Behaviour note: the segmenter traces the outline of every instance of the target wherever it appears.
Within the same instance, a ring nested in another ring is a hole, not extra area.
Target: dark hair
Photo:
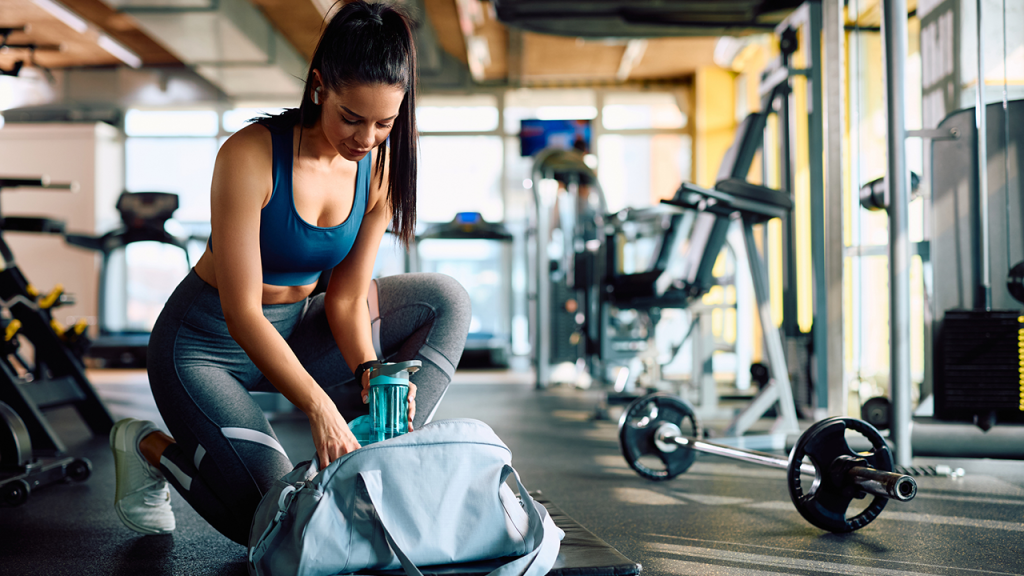
[[[388,149],[392,152],[386,198],[393,212],[392,231],[407,248],[412,240],[416,221],[417,163],[417,132],[415,120],[416,58],[411,18],[392,3],[357,0],[343,5],[326,25],[312,57],[298,114],[298,121],[305,128],[312,127],[321,116],[321,106],[313,103],[314,70],[318,70],[325,90],[332,91],[355,85],[381,85],[403,87],[405,94],[388,139],[377,148],[376,168],[381,183]],[[281,115],[294,118],[294,112]]]

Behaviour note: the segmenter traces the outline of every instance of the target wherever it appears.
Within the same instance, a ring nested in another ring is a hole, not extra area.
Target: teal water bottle
[[[369,395],[370,416],[372,424],[371,442],[382,441],[407,433],[409,428],[408,413],[409,376],[418,370],[421,365],[419,360],[398,363],[386,363],[374,368],[371,373]]]

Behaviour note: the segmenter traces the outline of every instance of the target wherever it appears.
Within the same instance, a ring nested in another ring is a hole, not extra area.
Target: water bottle
[[[370,413],[366,416],[361,416],[350,422],[349,426],[359,443],[363,446],[395,437],[408,432],[408,402],[409,376],[421,367],[421,361],[415,360],[398,363],[384,363],[374,368],[371,373],[369,396]]]
[[[371,375],[369,395],[370,415],[373,422],[373,441],[380,441],[404,434],[408,432],[408,396],[410,375],[418,370],[421,365],[419,360],[397,363],[385,363],[374,369]]]

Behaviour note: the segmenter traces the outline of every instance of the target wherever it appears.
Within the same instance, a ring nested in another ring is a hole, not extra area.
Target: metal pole
[[[992,309],[989,222],[988,198],[987,157],[987,128],[984,92],[985,81],[984,62],[984,37],[982,13],[982,0],[976,0],[977,12],[977,65],[978,69],[976,103],[977,153],[978,188],[980,220],[981,276],[981,296],[984,309],[987,311]]]
[[[825,119],[822,63],[822,5],[817,2],[810,2],[807,26],[808,38],[808,54],[810,73],[808,80],[808,121],[809,169],[811,200],[811,223],[813,287],[813,313],[815,321],[812,330],[813,345],[817,362],[814,380],[814,397],[811,403],[816,412],[822,415],[827,412],[829,372],[833,369],[829,362],[829,340],[832,327],[829,316],[830,288],[826,261],[829,248],[826,238],[826,227],[824,168],[821,152],[824,148],[824,123]]]
[[[746,410],[735,421],[730,431],[741,436],[750,427],[746,420],[751,417],[759,417],[765,412],[754,407],[762,397],[771,398],[769,391],[774,390],[777,394],[779,410],[779,417],[772,429],[773,433],[786,433],[799,431],[799,424],[781,336],[773,320],[771,311],[769,278],[766,266],[757,249],[753,233],[753,221],[744,219],[743,224],[744,241],[754,287],[765,346],[765,352],[769,362],[769,368],[772,381]]]
[[[910,256],[908,232],[909,176],[906,164],[905,139],[904,87],[907,32],[907,13],[905,0],[892,0],[883,3],[882,31],[886,81],[887,119],[887,145],[888,159],[885,179],[888,192],[890,299],[890,397],[892,402],[891,437],[897,466],[909,466],[912,460],[910,391],[910,317],[909,272]]]
[[[1010,135],[1010,126],[1008,104],[1008,76],[1007,65],[1008,59],[1007,46],[1008,42],[1006,18],[1006,0],[1002,0],[1002,16],[1003,78],[1002,103],[1004,124],[1003,141],[1004,181],[1006,260],[1007,271],[1015,264],[1012,258],[1011,225],[1011,206],[1010,177],[1009,163],[1010,151],[1009,141]]]
[[[552,203],[547,190],[541,190],[548,185],[540,166],[541,157],[538,157],[531,173],[532,185],[536,211],[534,237],[534,271],[535,283],[533,287],[534,316],[531,321],[533,356],[537,388],[545,388],[550,384],[551,304],[550,269],[547,249],[549,241]]]
[[[844,256],[843,213],[843,188],[844,82],[845,33],[842,0],[825,0],[822,6],[825,52],[823,63],[825,83],[825,118],[826,126],[825,183],[825,270],[827,297],[827,348],[818,359],[827,365],[827,412],[829,416],[846,416],[848,403],[844,364],[843,287]]]

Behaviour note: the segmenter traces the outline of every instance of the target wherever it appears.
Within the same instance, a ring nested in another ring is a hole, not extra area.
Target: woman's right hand
[[[307,414],[309,418],[314,444],[321,469],[325,468],[333,461],[348,453],[361,447],[344,419],[340,414],[333,402],[328,400],[325,404],[318,408],[310,410]]]

